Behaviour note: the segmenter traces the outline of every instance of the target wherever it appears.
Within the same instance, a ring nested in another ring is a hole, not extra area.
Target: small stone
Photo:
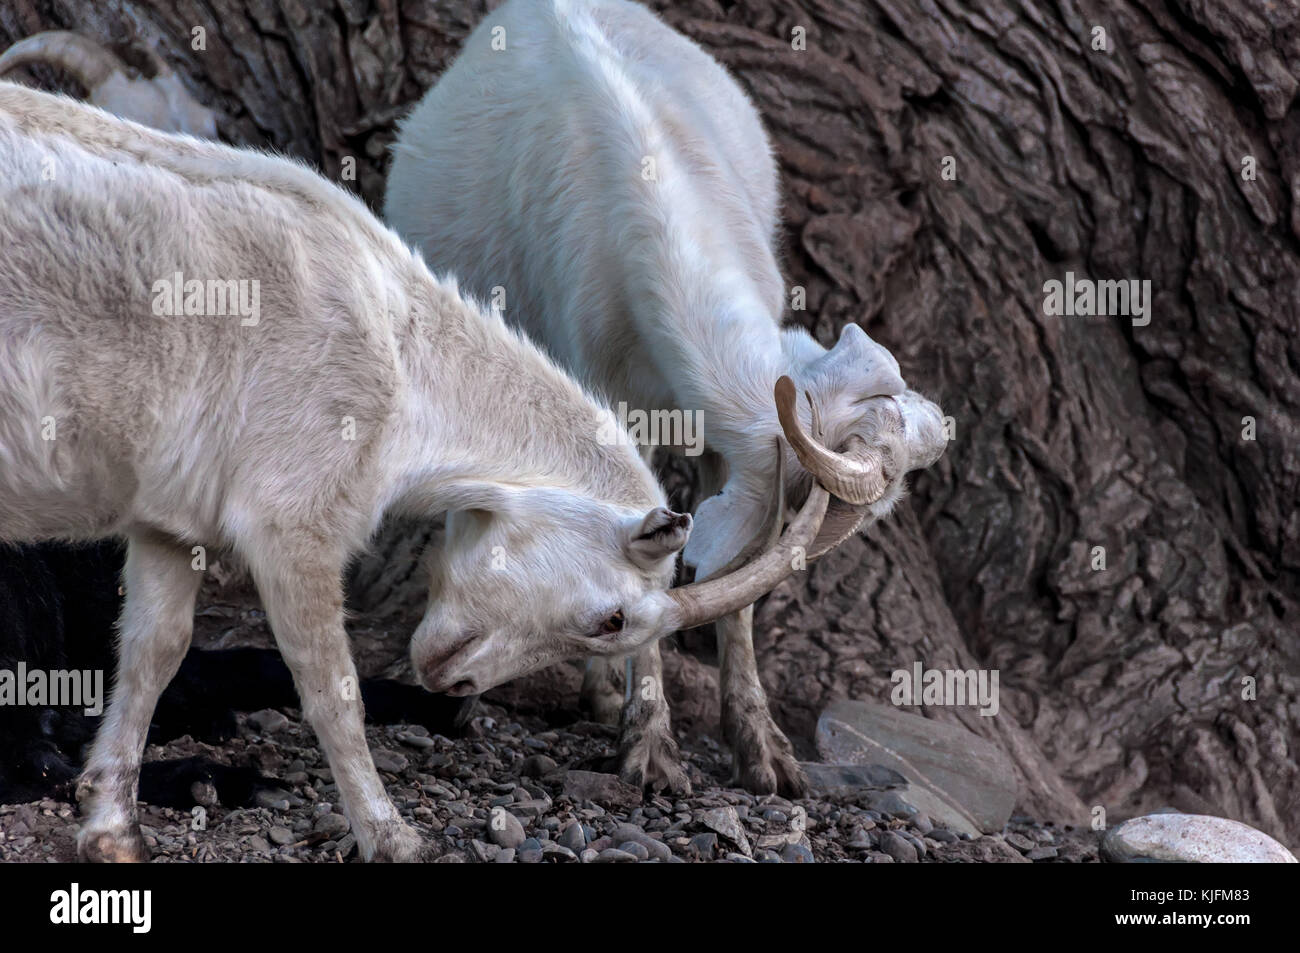
[[[274,843],[281,846],[285,846],[295,842],[296,838],[292,831],[287,828],[280,826],[275,826],[270,829],[269,834],[270,840]]]
[[[901,819],[907,819],[917,814],[917,809],[905,802],[901,796],[895,791],[883,791],[881,792],[871,792],[867,798],[867,802],[871,809],[890,817]]]
[[[793,843],[786,846],[781,852],[780,856],[783,861],[787,863],[814,863],[815,859],[812,851],[808,847],[798,843]]]
[[[375,765],[378,770],[395,774],[399,774],[407,768],[409,761],[405,755],[388,749],[380,749],[373,750],[372,755]]]
[[[762,849],[755,852],[755,858],[758,863],[782,863],[782,859],[780,855],[773,851],[768,849]]]
[[[574,821],[563,829],[558,839],[558,843],[579,855],[587,848],[587,840],[581,823]]]
[[[1030,850],[1024,855],[1031,861],[1035,861],[1055,859],[1058,855],[1057,848],[1049,846],[1040,846]]]
[[[512,848],[502,848],[494,859],[494,863],[514,863],[516,856],[516,850]]]
[[[644,861],[649,859],[649,853],[647,849],[639,843],[632,841],[628,841],[619,845],[617,849],[635,856],[638,861]]]
[[[589,848],[582,851],[580,855],[580,861],[585,864],[595,862],[599,855],[598,851]]]
[[[709,828],[739,848],[741,853],[748,857],[752,852],[748,839],[741,824],[736,810],[733,806],[704,810],[699,816],[698,821],[704,826]]]
[[[1154,814],[1128,820],[1108,831],[1102,841],[1101,857],[1110,862],[1158,861],[1204,863],[1297,863],[1296,857],[1284,846],[1269,836],[1243,823],[1208,815],[1174,814]]]
[[[703,861],[713,861],[719,840],[716,833],[709,832],[696,835],[690,838],[688,850],[694,853]]]
[[[411,747],[424,750],[431,749],[435,746],[435,742],[429,737],[402,731],[395,736],[398,741]]]
[[[290,804],[287,798],[287,792],[277,789],[264,789],[257,792],[254,799],[256,805],[275,812],[284,813],[290,811]]]
[[[616,848],[608,848],[599,852],[593,863],[635,863],[638,859],[636,855]]]
[[[587,800],[603,805],[615,807],[632,807],[641,803],[643,793],[638,789],[625,783],[615,775],[586,771],[570,770],[565,774],[562,786],[562,793],[578,803]]]
[[[345,815],[334,813],[320,815],[313,827],[315,833],[329,839],[337,839],[350,831],[350,825]]]
[[[648,852],[649,857],[658,859],[666,863],[672,857],[672,851],[665,843],[650,836],[642,830],[631,824],[624,823],[617,825],[611,836],[617,841],[624,841],[636,843]]]
[[[543,859],[543,853],[541,849],[526,849],[522,848],[517,853],[518,863],[529,864],[541,863]]]
[[[918,863],[917,851],[913,845],[895,831],[888,830],[881,833],[880,839],[881,849],[898,863]]]
[[[543,858],[550,862],[558,862],[562,863],[577,862],[579,858],[577,854],[571,850],[557,843],[548,841],[543,844],[542,849]]]
[[[490,842],[500,847],[507,848],[519,848],[524,841],[526,836],[522,823],[511,813],[503,808],[494,808],[489,816],[487,827],[487,837]]]
[[[935,827],[926,836],[935,841],[946,844],[960,842],[960,838],[954,833],[946,829]]]
[[[471,852],[479,862],[493,862],[502,849],[498,845],[486,843],[479,840],[475,839],[471,841]]]
[[[1022,853],[1032,850],[1036,845],[1032,840],[1016,832],[1009,832],[1005,834],[1003,839]]]
[[[520,776],[534,778],[542,777],[558,769],[557,762],[552,758],[543,754],[535,754],[526,758],[520,766]]]
[[[265,709],[248,714],[247,721],[261,734],[272,734],[284,730],[289,724],[288,718],[282,713],[273,709]]]

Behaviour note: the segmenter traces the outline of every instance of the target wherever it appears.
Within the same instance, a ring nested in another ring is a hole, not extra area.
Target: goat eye
[[[625,617],[621,609],[606,619],[602,623],[598,632],[598,636],[608,636],[616,634],[622,631],[625,625]]]

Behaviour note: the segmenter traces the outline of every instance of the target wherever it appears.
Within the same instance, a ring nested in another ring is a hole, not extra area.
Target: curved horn
[[[821,429],[818,411],[809,394],[805,394],[811,409],[813,426],[816,436],[810,436],[804,431],[796,410],[796,392],[794,382],[787,376],[782,376],[775,385],[775,395],[779,420],[787,439],[801,464],[812,474],[816,481],[836,496],[852,504],[869,504],[881,498],[887,489],[881,458],[858,437],[850,438],[848,451],[837,454],[819,442]]]
[[[793,573],[792,554],[796,548],[806,551],[817,535],[829,501],[829,495],[821,486],[814,485],[804,505],[783,535],[759,557],[731,572],[725,572],[707,580],[667,590],[669,604],[664,620],[675,630],[687,629],[702,625],[750,605]],[[779,531],[785,506],[778,502],[773,536]],[[778,499],[784,499],[783,479],[777,478]]]
[[[99,86],[116,72],[123,72],[123,65],[117,57],[91,40],[69,31],[47,31],[26,38],[13,45],[0,56],[0,75],[16,68],[34,63],[46,63],[60,68],[75,77],[89,92]]]

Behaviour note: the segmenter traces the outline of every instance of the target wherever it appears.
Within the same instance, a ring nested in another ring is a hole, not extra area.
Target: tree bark
[[[819,709],[834,695],[887,700],[892,670],[926,666],[998,669],[1003,699],[998,717],[928,708],[1002,744],[1018,765],[1028,811],[1077,821],[1098,806],[1115,816],[1164,803],[1243,819],[1292,844],[1300,842],[1300,642],[1300,110],[1300,9],[1263,0],[1111,0],[1104,2],[905,0],[691,0],[651,4],[731,69],[762,111],[779,153],[785,200],[784,250],[788,283],[806,288],[807,310],[792,313],[827,345],[852,320],[894,351],[909,383],[941,402],[956,430],[943,461],[917,478],[910,503],[767,599],[757,617],[762,671],[780,720],[806,745]],[[0,44],[48,28],[69,28],[128,49],[156,48],[223,117],[222,138],[303,157],[378,207],[395,120],[434,80],[489,5],[465,0],[103,0],[12,0],[0,10]],[[1149,279],[1154,303],[1145,327],[1125,317],[1061,317],[1044,312],[1044,283],[1071,273],[1096,279]],[[378,615],[410,614],[423,597],[410,569],[413,531],[392,530],[358,571],[357,602]],[[683,660],[674,667],[697,690],[701,672]],[[206,29],[207,51],[190,48],[193,28]]]

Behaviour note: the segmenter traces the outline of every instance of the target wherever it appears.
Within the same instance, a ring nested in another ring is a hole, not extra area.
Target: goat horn
[[[751,605],[792,573],[793,554],[796,549],[805,551],[816,537],[829,502],[829,495],[821,486],[814,485],[804,505],[785,532],[757,558],[730,572],[724,572],[707,580],[668,590],[666,594],[669,600],[665,621],[676,631],[702,625]],[[782,467],[778,466],[776,485],[777,498],[773,538],[779,533],[784,513],[784,484]]]
[[[90,92],[99,86],[115,73],[123,71],[123,65],[117,57],[93,41],[69,31],[46,31],[26,38],[13,45],[0,56],[0,75],[18,67],[36,63],[47,63],[62,69],[73,76]]]
[[[803,428],[796,410],[796,388],[789,376],[782,376],[775,385],[775,395],[779,420],[786,437],[800,463],[825,489],[849,503],[857,505],[874,503],[883,496],[887,488],[880,455],[867,447],[860,438],[851,438],[848,452],[837,453],[822,445],[818,411],[810,394],[804,393],[810,405],[816,436],[810,436]]]

